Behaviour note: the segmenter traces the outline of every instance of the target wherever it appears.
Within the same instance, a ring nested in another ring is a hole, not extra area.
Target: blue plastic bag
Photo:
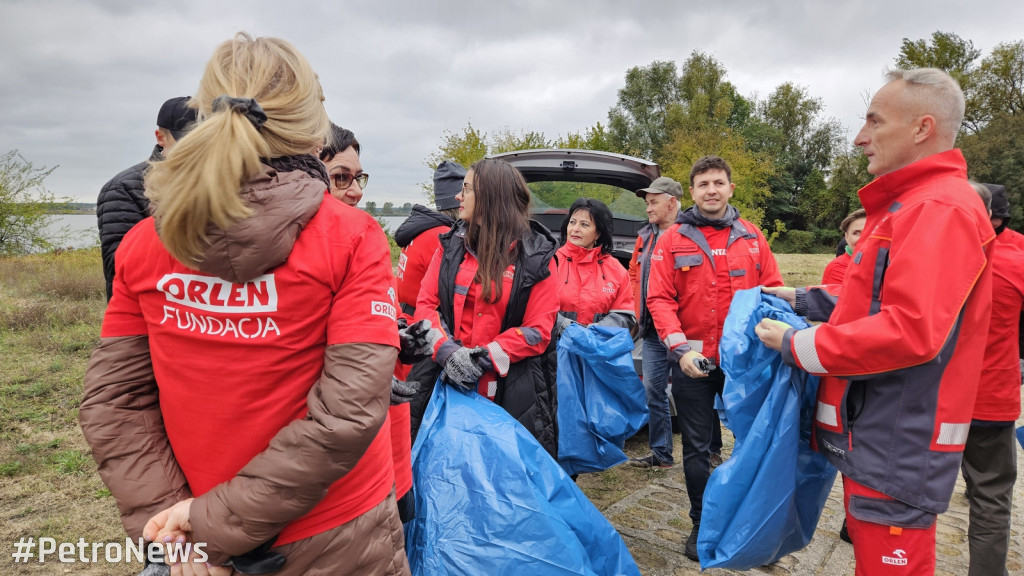
[[[1016,428],[1016,435],[1019,442],[1023,450],[1024,448],[1024,426]]]
[[[735,293],[724,326],[719,352],[726,377],[722,399],[727,423],[736,439],[732,457],[714,471],[704,493],[702,519],[698,540],[698,552],[702,569],[714,567],[744,570],[768,564],[806,546],[811,539],[837,472],[824,456],[813,451],[810,446],[818,378],[784,364],[780,353],[764,347],[754,332],[754,326],[766,317],[782,321],[799,329],[809,326],[783,300],[760,292],[758,287]]]
[[[648,411],[644,387],[634,369],[632,357],[633,343],[628,331],[623,328],[596,326],[586,327],[573,323],[564,330],[557,345],[558,366],[557,373],[558,413],[558,460],[567,474],[601,471],[626,461],[627,457],[622,449],[625,440],[634,435],[648,420]]]
[[[620,536],[530,433],[501,408],[475,392],[463,392],[437,382],[412,452],[416,515],[406,528],[406,549],[413,575],[429,576],[465,574],[552,576],[641,574]]]

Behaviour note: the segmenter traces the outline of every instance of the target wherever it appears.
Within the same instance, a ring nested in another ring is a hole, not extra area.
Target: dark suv
[[[533,198],[533,218],[543,224],[558,237],[562,222],[572,202],[581,197],[596,198],[610,207],[614,218],[613,240],[614,254],[624,267],[628,265],[639,229],[647,223],[644,201],[636,197],[635,191],[649,186],[660,174],[660,167],[653,162],[633,157],[606,152],[570,149],[533,149],[496,154],[488,157],[507,161],[519,170],[529,184]]]

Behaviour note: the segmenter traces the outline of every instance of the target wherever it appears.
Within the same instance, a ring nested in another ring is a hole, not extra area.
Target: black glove
[[[283,569],[286,563],[286,557],[279,553],[270,551],[276,541],[276,536],[269,541],[246,553],[231,557],[229,563],[237,573],[248,575],[260,575],[276,573]]]
[[[390,405],[399,405],[410,401],[421,391],[422,387],[421,383],[414,381],[404,381],[397,379],[393,375],[391,385],[391,390]]]
[[[411,364],[430,357],[437,342],[443,335],[441,331],[432,327],[429,320],[422,320],[406,327],[399,324],[400,349],[399,360],[404,364]]]
[[[556,339],[559,338],[565,329],[567,327],[573,323],[574,321],[560,313],[556,314],[556,320],[553,332]]]
[[[466,390],[476,390],[477,382],[484,372],[477,359],[488,355],[487,350],[481,347],[473,348],[460,347],[449,355],[444,364],[442,378],[446,382]]]

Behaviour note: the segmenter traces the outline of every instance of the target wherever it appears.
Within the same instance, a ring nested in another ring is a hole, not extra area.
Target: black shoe
[[[698,550],[697,549],[697,544],[699,529],[699,524],[694,525],[689,535],[683,552],[684,556],[693,561],[699,562]]]
[[[840,539],[848,543],[852,544],[852,541],[848,532],[846,519],[845,518],[840,531],[839,534]]]
[[[657,467],[663,469],[670,469],[675,465],[670,462],[666,462],[659,460],[653,453],[645,457],[639,458],[633,458],[628,461],[630,466],[645,468]]]

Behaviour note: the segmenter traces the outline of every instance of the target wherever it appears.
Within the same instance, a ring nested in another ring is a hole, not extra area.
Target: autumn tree
[[[937,31],[932,34],[930,39],[911,40],[907,38],[903,39],[899,54],[895,59],[896,66],[901,69],[906,69],[930,67],[940,69],[948,73],[960,84],[965,96],[966,104],[964,128],[970,131],[977,131],[986,119],[977,85],[978,65],[977,61],[982,52],[975,48],[972,41],[963,39],[952,33]]]
[[[53,194],[45,189],[43,182],[56,168],[36,167],[20,155],[16,149],[0,156],[0,255],[8,256],[48,250],[54,248],[62,233],[53,234],[47,231],[54,218],[49,210],[58,201]],[[69,201],[64,199],[59,202]]]

